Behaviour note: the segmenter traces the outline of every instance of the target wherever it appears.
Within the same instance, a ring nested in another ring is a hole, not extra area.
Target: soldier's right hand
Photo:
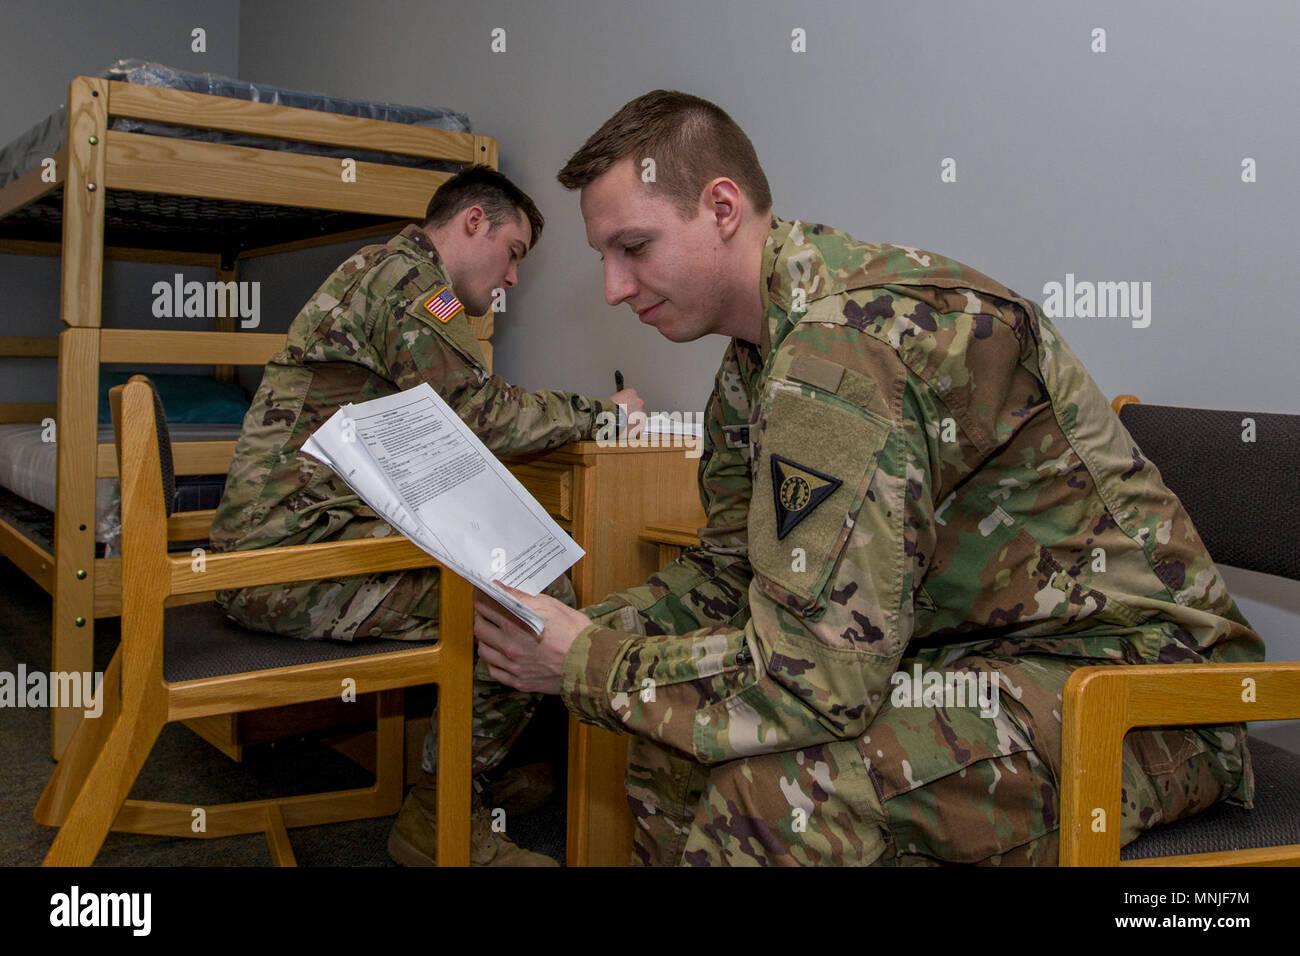
[[[631,438],[637,437],[645,426],[646,419],[644,402],[634,389],[626,388],[615,393],[610,400],[623,408],[624,415],[627,422],[627,435]]]

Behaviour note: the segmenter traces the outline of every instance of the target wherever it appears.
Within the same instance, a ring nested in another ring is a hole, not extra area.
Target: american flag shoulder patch
[[[446,323],[464,308],[462,304],[445,285],[424,300],[423,307],[441,322]]]

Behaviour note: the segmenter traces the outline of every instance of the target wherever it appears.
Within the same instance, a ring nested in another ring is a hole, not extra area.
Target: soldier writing
[[[630,388],[603,400],[559,391],[528,392],[491,374],[466,315],[487,313],[495,289],[514,287],[520,262],[539,239],[545,221],[533,201],[500,172],[476,165],[450,178],[433,194],[423,225],[409,225],[386,243],[362,247],[331,274],[293,320],[283,349],[269,361],[243,426],[211,532],[213,550],[224,551],[388,535],[393,530],[323,464],[299,452],[304,441],[344,403],[365,401],[428,382],[496,455],[523,454],[594,436],[600,413],[643,412],[641,398]],[[437,637],[438,571],[426,569],[241,589],[217,594],[227,614],[243,626],[298,638],[431,640]],[[474,687],[474,757],[476,774],[495,768],[534,711],[539,698],[494,684],[479,664]],[[402,864],[433,865],[436,715],[424,748],[425,777],[409,794],[390,839],[389,852]],[[475,798],[472,857],[475,863],[553,865],[551,858],[521,850],[493,828],[487,808]],[[571,604],[576,600],[567,578],[561,578],[547,592]]]

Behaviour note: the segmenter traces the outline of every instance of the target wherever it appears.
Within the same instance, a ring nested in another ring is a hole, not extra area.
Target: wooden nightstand
[[[702,526],[705,522],[697,485],[698,458],[688,458],[683,448],[614,448],[587,442],[572,443],[542,455],[509,463],[509,468],[588,554],[572,570],[579,606],[595,603],[612,591],[638,585],[662,567],[658,545],[641,537],[647,525]],[[627,738],[570,719],[568,781],[568,865],[625,866],[631,861],[633,823],[625,793]]]

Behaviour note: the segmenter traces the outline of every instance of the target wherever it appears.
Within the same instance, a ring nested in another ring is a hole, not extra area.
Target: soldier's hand
[[[610,400],[623,408],[624,413],[627,424],[627,436],[631,438],[638,437],[645,426],[646,419],[644,402],[634,389],[626,388],[615,393]]]
[[[540,637],[481,590],[475,593],[475,633],[480,657],[488,667],[489,677],[516,690],[534,693],[560,694],[563,684],[562,675],[565,655],[580,631],[593,622],[576,610],[545,594],[535,596],[501,585],[510,594],[542,616],[545,626]]]

